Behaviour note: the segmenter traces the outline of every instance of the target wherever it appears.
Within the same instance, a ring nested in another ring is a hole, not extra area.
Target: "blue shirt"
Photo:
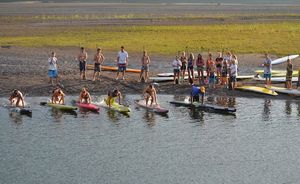
[[[201,92],[199,88],[195,86],[192,86],[192,88],[191,95],[194,96],[199,95]]]

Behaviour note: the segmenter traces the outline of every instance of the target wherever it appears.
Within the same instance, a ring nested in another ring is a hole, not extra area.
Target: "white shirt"
[[[178,59],[179,60],[174,59],[176,60],[173,60],[172,65],[174,69],[180,69],[181,65],[182,67],[182,62]]]
[[[57,58],[55,57],[50,57],[48,60],[49,66],[49,70],[57,70]]]
[[[237,74],[237,65],[235,64],[233,65],[231,65],[230,68],[230,72],[231,76],[235,76],[236,78]]]
[[[128,54],[125,50],[124,52],[120,51],[119,50],[118,57],[119,59],[118,64],[126,64],[126,61],[128,57]]]

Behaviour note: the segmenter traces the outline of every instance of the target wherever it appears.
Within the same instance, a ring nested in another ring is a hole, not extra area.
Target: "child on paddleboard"
[[[118,98],[118,103],[121,104],[121,100],[122,96],[121,92],[117,89],[112,90],[114,91],[109,91],[108,94],[107,98],[105,100],[106,103],[110,108],[111,106],[115,101],[115,98]]]
[[[25,105],[24,98],[23,94],[18,90],[16,89],[15,88],[9,98],[10,104],[11,106],[14,105],[17,107],[24,107]]]
[[[84,103],[88,104],[91,103],[91,98],[90,94],[87,90],[86,88],[82,88],[82,90],[79,97],[79,103]]]
[[[205,87],[204,86],[198,87],[193,84],[192,83],[191,95],[190,93],[191,104],[193,104],[193,102],[199,102],[200,98],[200,94],[201,96],[201,104],[203,104],[204,100],[205,91]]]
[[[65,102],[64,97],[65,99],[65,95],[64,92],[59,88],[57,88],[53,90],[52,94],[51,103],[58,104],[64,104]]]
[[[151,102],[150,106],[152,106],[154,102],[157,106],[158,105],[157,100],[157,95],[156,90],[153,85],[154,84],[150,84],[144,89],[143,94],[143,95],[146,101],[146,106],[148,106],[149,99]]]

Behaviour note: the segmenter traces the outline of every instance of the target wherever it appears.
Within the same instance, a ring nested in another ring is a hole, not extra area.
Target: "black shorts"
[[[79,61],[79,66],[80,72],[87,70],[86,69],[86,61]]]
[[[196,102],[197,101],[198,103],[200,99],[200,95],[197,95],[193,96],[193,101]]]
[[[186,70],[187,68],[187,64],[186,63],[182,63],[181,70]]]
[[[94,71],[97,72],[101,72],[101,68],[99,63],[95,63],[94,66]]]

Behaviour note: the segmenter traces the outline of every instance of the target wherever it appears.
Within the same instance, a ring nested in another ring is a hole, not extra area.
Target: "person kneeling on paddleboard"
[[[152,84],[149,84],[145,89],[143,92],[143,95],[146,101],[146,106],[148,106],[148,103],[151,98],[151,102],[150,106],[154,105],[153,104],[154,101],[156,105],[158,105],[157,100],[157,95],[156,90]]]
[[[57,89],[53,90],[52,94],[51,103],[60,104],[64,104],[64,99],[65,95],[61,89],[59,88],[55,88]]]
[[[91,103],[91,98],[90,94],[87,90],[86,88],[82,88],[82,90],[79,97],[79,103],[84,103],[88,104]]]
[[[111,105],[115,102],[115,98],[118,97],[119,104],[121,104],[121,96],[122,96],[120,91],[117,89],[112,90],[114,91],[109,91],[108,94],[108,96],[105,101],[108,106],[111,107]]]
[[[191,105],[195,100],[195,102],[199,102],[200,98],[200,94],[201,96],[201,104],[203,104],[204,100],[205,91],[205,87],[204,86],[198,87],[193,84],[192,85],[190,100],[191,98]]]
[[[22,94],[19,90],[15,89],[14,89],[10,97],[9,98],[10,103],[11,105],[15,104],[16,107],[24,107],[25,101],[24,103],[24,98]]]

